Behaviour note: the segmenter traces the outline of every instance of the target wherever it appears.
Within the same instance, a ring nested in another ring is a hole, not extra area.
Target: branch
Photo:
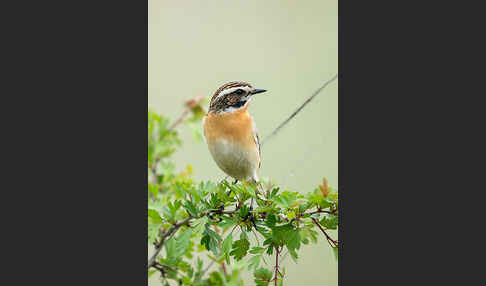
[[[208,266],[204,269],[198,278],[195,282],[195,285],[197,285],[197,284],[201,279],[204,275],[215,262],[215,261],[212,260]]]
[[[198,107],[202,108],[200,105],[201,102],[204,98],[204,96],[198,96],[198,97],[186,101],[185,104],[186,108],[185,109],[181,115],[168,129],[168,130],[172,130],[184,120],[190,112],[191,111],[196,108]]]
[[[326,82],[318,89],[295,111],[269,135],[263,139],[261,145],[262,145],[272,137],[282,128],[294,117],[300,112],[305,105],[306,105],[329,84],[336,79],[337,79],[338,75],[336,73],[336,75]]]
[[[321,231],[325,236],[327,240],[330,244],[332,243],[331,247],[333,245],[335,246],[333,247],[338,247],[338,241],[332,239],[325,231],[315,218],[312,218],[313,222],[318,226]]]
[[[200,217],[206,216],[215,211],[207,211],[202,213],[197,217],[190,216],[178,223],[173,224],[171,228],[162,234],[161,239],[156,245],[155,247],[155,251],[154,253],[148,261],[148,268],[152,267],[154,266],[156,262],[155,260],[157,256],[160,252],[163,247],[165,240],[175,234],[180,227],[184,225],[189,225],[191,219],[198,218],[202,218]],[[222,213],[229,214],[233,214],[238,210],[234,210],[232,211],[226,211]]]
[[[168,130],[172,130],[183,121],[185,117],[189,114],[190,110],[190,108],[187,108],[186,106],[186,108],[181,115],[168,129]]]
[[[273,285],[277,286],[278,277],[279,269],[278,263],[279,251],[278,246],[276,246],[276,261],[275,272],[275,276],[274,278],[275,284]]]
[[[310,215],[318,213],[325,213],[330,214],[337,215],[337,210],[333,211],[321,210],[319,209],[315,211],[309,213]]]
[[[177,231],[180,227],[189,223],[190,219],[193,217],[189,217],[179,223],[174,224],[169,230],[164,233],[163,234],[160,241],[155,247],[155,251],[151,258],[149,259],[148,264],[148,268],[153,267],[155,264],[155,260],[157,256],[160,252],[165,242],[165,239],[169,236],[170,236]]]

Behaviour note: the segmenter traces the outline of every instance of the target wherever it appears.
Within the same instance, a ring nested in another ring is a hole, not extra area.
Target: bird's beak
[[[254,89],[251,93],[252,95],[265,92],[268,90],[260,89]]]

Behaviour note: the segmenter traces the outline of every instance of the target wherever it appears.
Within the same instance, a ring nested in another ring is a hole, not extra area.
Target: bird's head
[[[244,82],[230,82],[225,84],[218,88],[212,97],[210,102],[209,113],[220,113],[233,112],[240,109],[245,108],[250,101],[253,95],[264,92],[267,90],[253,88],[251,84]]]

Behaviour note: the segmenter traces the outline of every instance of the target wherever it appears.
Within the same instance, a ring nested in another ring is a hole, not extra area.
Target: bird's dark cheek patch
[[[239,101],[235,103],[230,106],[238,108],[243,106],[246,102],[247,101]]]

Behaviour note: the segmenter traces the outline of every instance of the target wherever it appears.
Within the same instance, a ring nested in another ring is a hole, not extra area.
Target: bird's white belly
[[[236,144],[223,139],[215,142],[210,142],[209,147],[210,153],[217,164],[226,174],[236,179],[241,180],[245,180],[251,178],[256,177],[256,171],[258,162],[251,162],[251,157],[248,150]]]

